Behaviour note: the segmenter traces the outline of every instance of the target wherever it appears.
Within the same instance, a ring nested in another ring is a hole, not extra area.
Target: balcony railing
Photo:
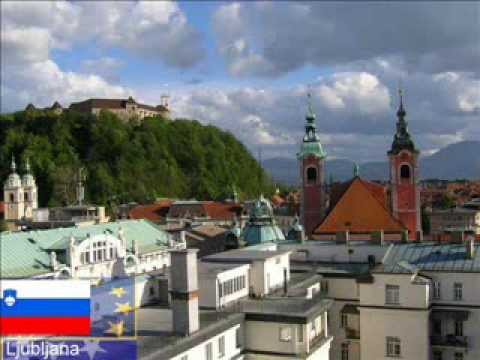
[[[356,340],[360,339],[360,331],[356,329],[348,328],[348,326],[345,330],[346,338],[350,340]]]
[[[467,348],[468,346],[467,336],[456,336],[452,334],[448,334],[450,335],[440,336],[431,336],[431,345],[434,346],[455,347],[458,348]]]

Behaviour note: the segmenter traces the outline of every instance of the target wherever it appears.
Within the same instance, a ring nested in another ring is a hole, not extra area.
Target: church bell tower
[[[320,223],[325,215],[326,197],[324,184],[325,162],[326,153],[324,151],[319,138],[316,133],[315,116],[311,104],[311,96],[309,93],[308,98],[308,112],[306,117],[305,134],[301,145],[300,152],[296,155],[299,162],[301,185],[301,196],[300,219],[304,227],[306,235],[310,236],[314,230]]]
[[[400,103],[397,113],[396,133],[395,133],[391,148],[388,152],[390,167],[390,184],[392,213],[398,219],[408,228],[408,240],[420,240],[422,236],[420,204],[420,192],[418,184],[419,178],[418,162],[419,154],[408,130],[408,122],[405,120],[406,112],[404,108],[402,91],[399,90]]]

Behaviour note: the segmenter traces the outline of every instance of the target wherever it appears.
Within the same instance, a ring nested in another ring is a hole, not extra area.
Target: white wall
[[[222,272],[208,272],[209,263],[201,263],[200,268],[202,269],[199,273],[199,281],[200,285],[199,288],[200,306],[205,307],[218,309],[228,305],[240,299],[248,296],[249,292],[249,273],[250,265],[247,264],[228,269]],[[245,276],[245,287],[228,295],[223,294],[220,298],[218,288],[220,284],[232,279],[242,276]]]
[[[429,310],[424,310],[414,311],[412,310],[360,308],[361,350],[361,359],[376,360],[381,360],[386,359],[386,336],[395,337],[401,339],[401,360],[430,360],[429,315]]]
[[[207,360],[206,355],[206,344],[212,343],[212,347],[213,355],[212,359],[222,359],[226,360],[234,358],[240,360],[243,358],[238,357],[242,350],[242,347],[237,346],[236,336],[236,332],[240,325],[235,325],[222,333],[213,337],[206,341],[170,359],[173,360],[185,360],[181,357],[187,356],[187,360]],[[218,350],[218,340],[221,336],[225,336],[225,356],[220,358]]]

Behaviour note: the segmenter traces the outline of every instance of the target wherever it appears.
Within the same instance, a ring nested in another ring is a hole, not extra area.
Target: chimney
[[[465,243],[467,258],[469,259],[473,259],[475,256],[475,238],[474,236],[470,236],[466,239]]]
[[[173,318],[173,330],[175,333],[187,336],[199,330],[198,289],[197,260],[197,249],[185,249],[181,250],[175,250],[170,252],[171,258],[171,291]]]

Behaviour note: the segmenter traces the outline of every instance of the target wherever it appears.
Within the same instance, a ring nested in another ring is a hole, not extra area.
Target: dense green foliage
[[[52,112],[34,110],[0,116],[0,180],[2,185],[10,171],[11,154],[15,154],[21,174],[24,161],[28,157],[39,188],[39,206],[52,206],[73,203],[75,199],[75,186],[78,170],[83,167],[87,176],[86,185],[86,198],[89,202],[108,206],[133,201],[144,203],[163,197],[207,199],[223,199],[231,196],[234,185],[242,198],[257,196],[261,192],[272,193],[272,183],[255,160],[241,143],[231,134],[212,126],[203,126],[199,122],[180,119],[173,121],[157,118],[148,118],[141,122],[134,120],[125,123],[112,113],[105,111],[98,116],[69,112],[59,115]]]

